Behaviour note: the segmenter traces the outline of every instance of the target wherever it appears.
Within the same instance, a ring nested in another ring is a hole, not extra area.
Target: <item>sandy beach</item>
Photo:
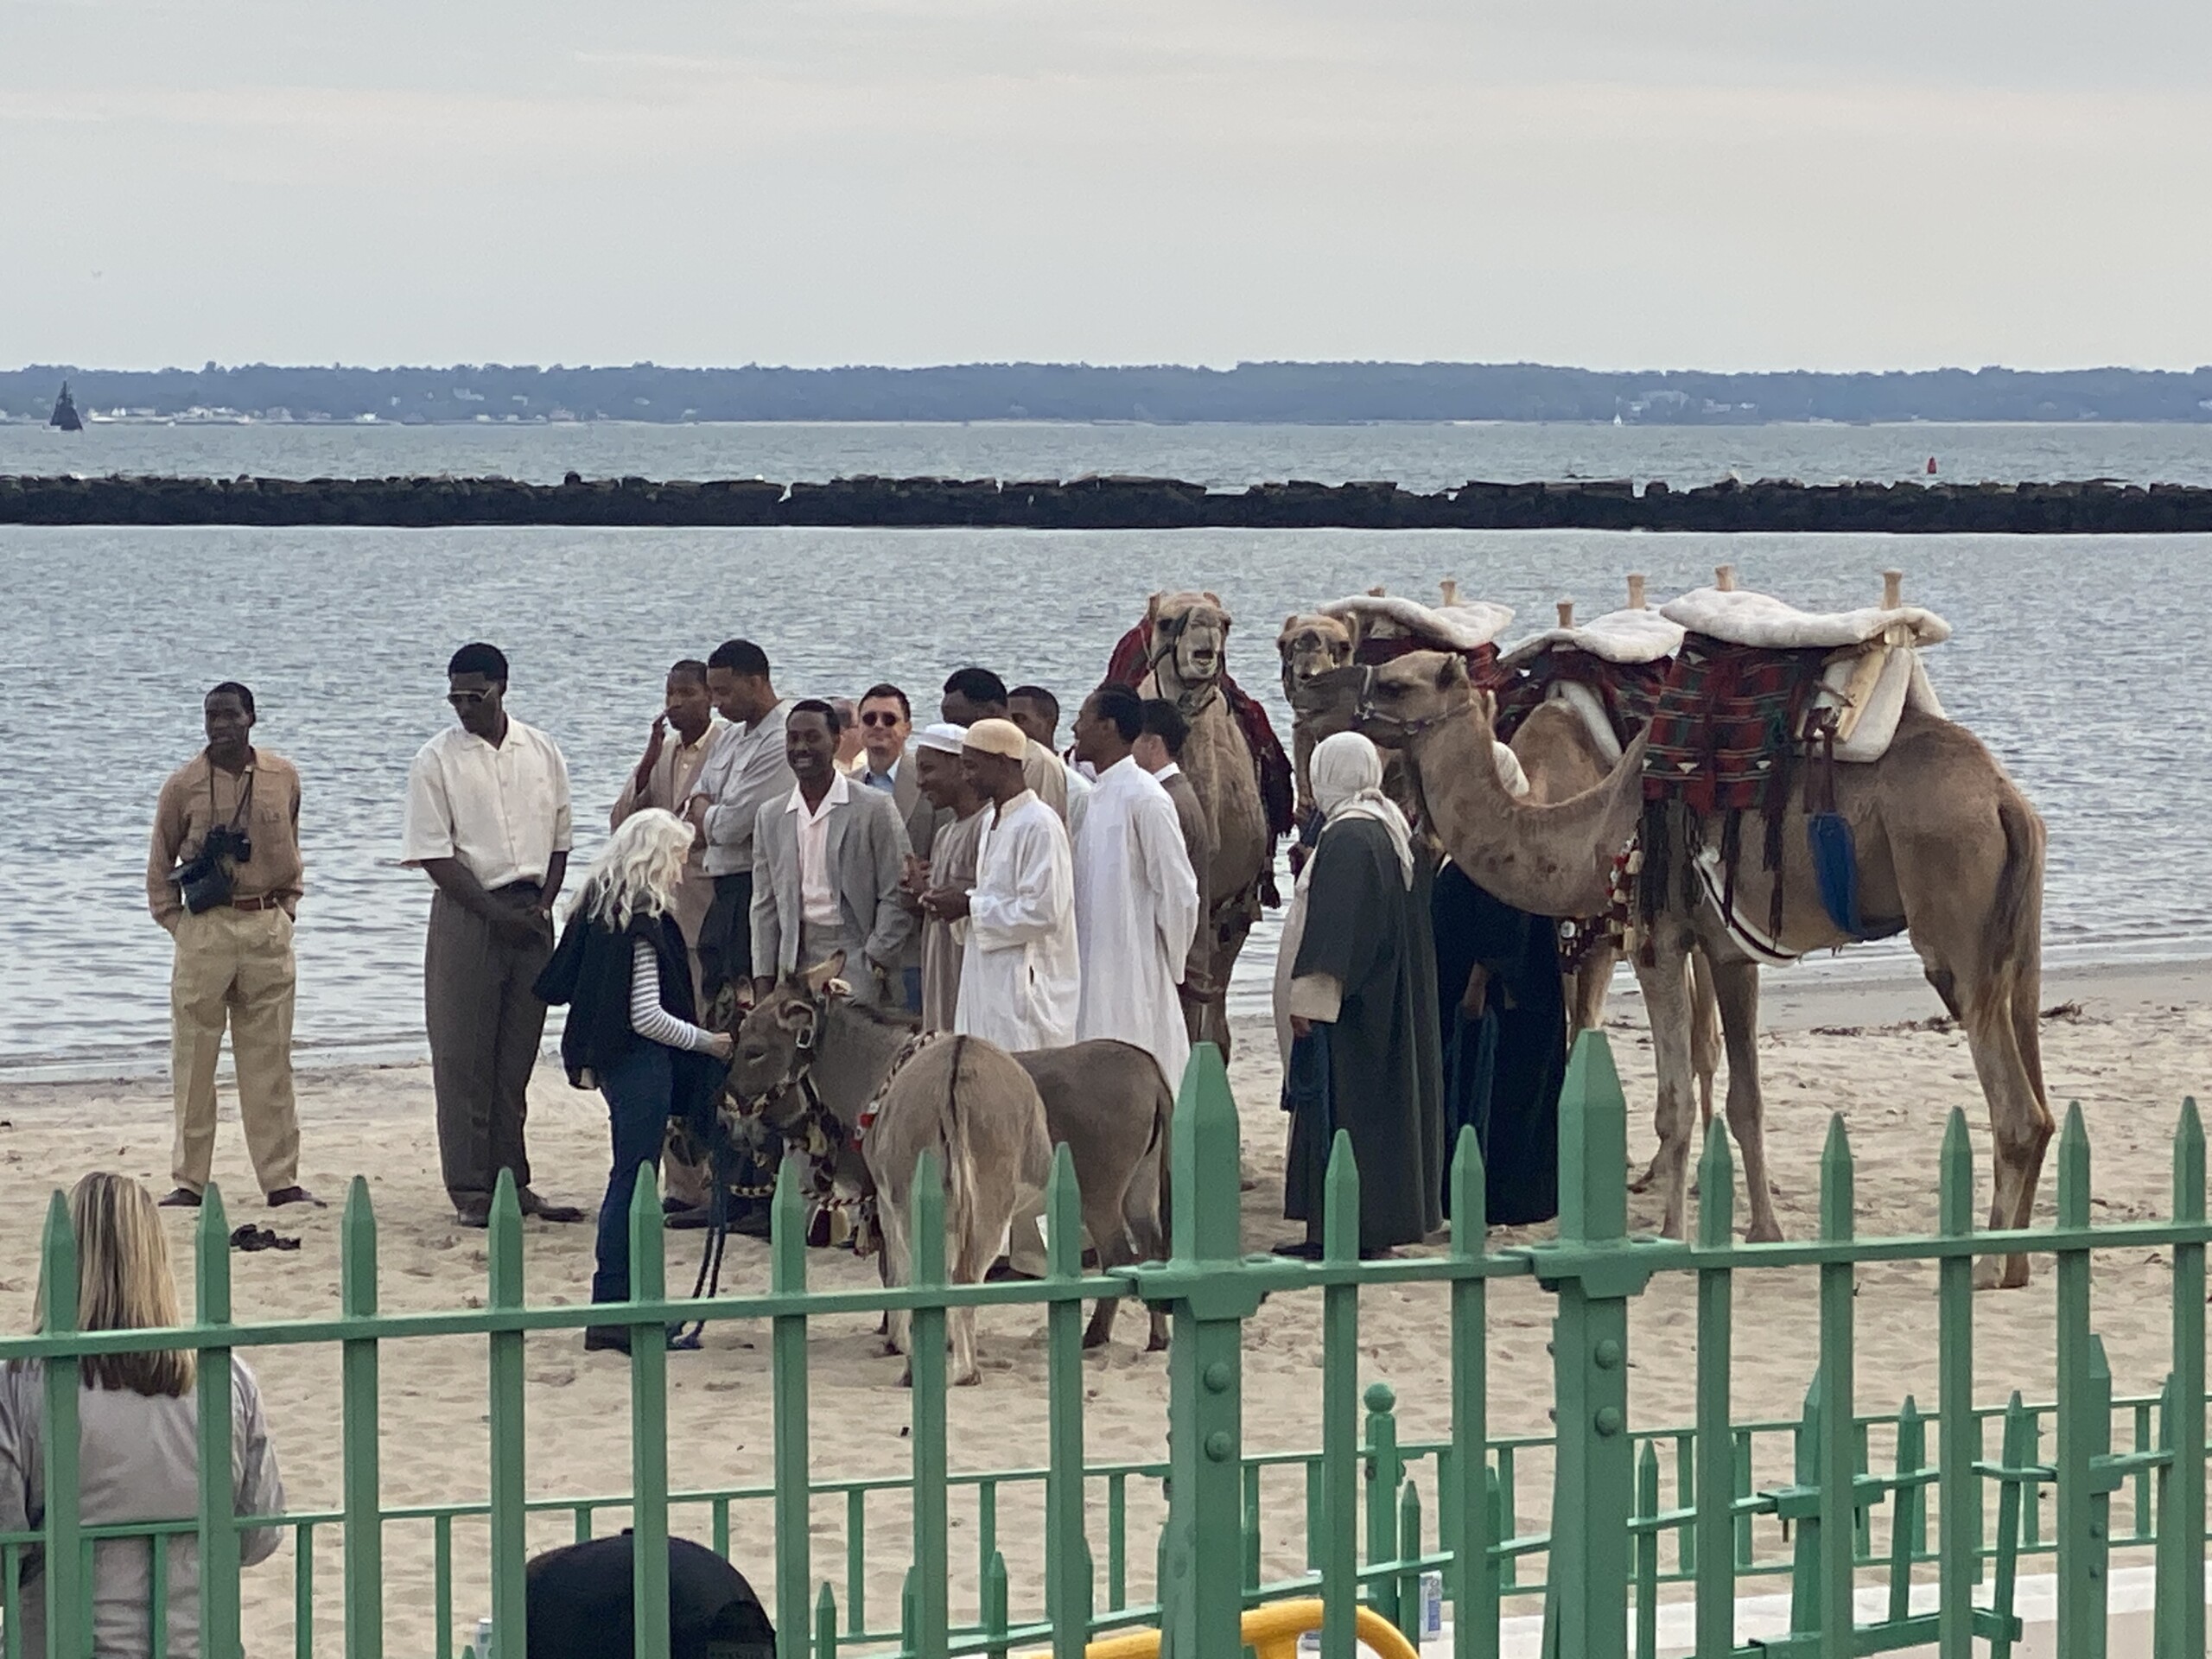
[[[1950,1108],[1967,1109],[1986,1193],[1988,1136],[1963,1039],[1926,1025],[1936,999],[1917,983],[1826,985],[1771,973],[1762,1058],[1781,1217],[1793,1236],[1813,1230],[1820,1152],[1831,1110],[1844,1115],[1858,1162],[1858,1228],[1864,1236],[1929,1230],[1935,1222],[1934,1156]],[[266,1213],[256,1199],[234,1123],[219,1142],[217,1176],[232,1193],[232,1221],[268,1222],[302,1240],[299,1252],[233,1255],[234,1301],[242,1320],[331,1314],[338,1309],[338,1200],[353,1172],[367,1173],[379,1223],[382,1303],[388,1311],[481,1305],[486,1238],[454,1225],[437,1181],[426,1065],[302,1071],[303,1180],[334,1202],[327,1211]],[[2182,1099],[2212,1084],[2212,963],[2050,972],[2044,1051],[2054,1107],[2080,1100],[2094,1138],[2095,1214],[2115,1220],[2164,1214],[2171,1196],[2170,1138]],[[88,1167],[120,1168],[167,1189],[170,1105],[162,1079],[0,1086],[0,1289],[17,1325],[29,1325],[47,1193]],[[453,1339],[387,1344],[382,1359],[385,1505],[481,1499],[486,1486],[484,1344]],[[601,1496],[627,1490],[627,1363],[584,1353],[575,1337],[536,1337],[528,1347],[530,1483],[533,1497]],[[765,1330],[726,1323],[671,1365],[671,1477],[681,1488],[767,1483],[772,1438]],[[822,1326],[810,1346],[815,1477],[897,1476],[909,1466],[908,1399],[865,1321]],[[953,1395],[950,1431],[955,1470],[1040,1466],[1045,1447],[1042,1319],[1014,1309],[982,1319],[983,1386]],[[1738,1276],[1734,1408],[1741,1419],[1793,1416],[1812,1373],[1816,1311],[1809,1272]],[[1319,1441],[1318,1297],[1274,1297],[1250,1324],[1243,1372],[1247,1452],[1307,1448]],[[293,1507],[334,1508],[340,1494],[338,1352],[327,1348],[256,1352]],[[1362,1382],[1392,1385],[1408,1439],[1445,1430],[1447,1370],[1442,1293],[1424,1287],[1369,1294],[1361,1308]],[[1859,1408],[1891,1410],[1909,1390],[1935,1401],[1933,1274],[1882,1265],[1859,1275]],[[1088,1443],[1093,1460],[1152,1459],[1165,1451],[1166,1366],[1138,1351],[1142,1320],[1125,1311],[1116,1344],[1086,1359]],[[2145,1252],[2097,1262],[2094,1313],[2121,1395],[2152,1390],[2166,1369],[2169,1273]],[[1542,1433],[1549,1396],[1549,1298],[1518,1280],[1493,1290],[1491,1366],[1493,1433]],[[1692,1403],[1694,1286],[1662,1278],[1635,1306],[1632,1408],[1638,1427],[1688,1422]],[[531,1148],[541,1192],[588,1205],[604,1182],[607,1122],[599,1096],[575,1093],[548,1063],[532,1087]],[[2044,1262],[2029,1291],[1977,1299],[1980,1397],[2050,1395],[2051,1276]],[[1246,1127],[1246,1247],[1277,1241],[1282,1136],[1272,1044],[1256,1022],[1243,1028],[1231,1077]],[[432,1651],[430,1541],[427,1525],[397,1522],[386,1529],[388,1642],[396,1654]],[[581,1301],[589,1277],[590,1229],[525,1223],[531,1300]],[[869,1504],[868,1622],[893,1623],[907,1542],[902,1506],[889,1497]],[[1019,1617],[1041,1594],[1035,1488],[1007,1488],[996,1515]],[[1610,1036],[1630,1097],[1630,1155],[1649,1155],[1650,1052],[1633,998],[1618,1000]],[[289,1639],[295,1564],[291,1545],[246,1579],[252,1650],[273,1652]],[[739,1504],[731,1521],[734,1559],[766,1591],[774,1541],[766,1504]],[[956,1491],[954,1617],[973,1617],[979,1575],[974,1496]],[[1295,1472],[1268,1490],[1268,1574],[1298,1570],[1288,1541],[1303,1512]],[[1128,1588],[1148,1595],[1156,1490],[1131,1482]],[[455,1529],[457,1626],[485,1611],[479,1528]],[[846,1586],[843,1500],[815,1506],[815,1575]],[[318,1641],[337,1650],[341,1566],[333,1535],[316,1550]],[[809,1268],[821,1286],[864,1286],[874,1269],[841,1252],[814,1252]],[[733,1239],[724,1282],[734,1288],[766,1285],[765,1246]],[[189,1302],[192,1217],[165,1211]],[[696,1236],[671,1235],[670,1282],[690,1284]],[[1522,1472],[1522,1522],[1544,1502],[1538,1464]],[[550,1515],[534,1548],[574,1535],[569,1516]],[[1105,1605],[1106,1537],[1103,1506],[1092,1535]],[[1656,1227],[1656,1199],[1631,1198],[1632,1225]],[[681,1512],[679,1528],[705,1536],[704,1507]],[[2056,1182],[2047,1169],[2039,1211],[2050,1214]]]

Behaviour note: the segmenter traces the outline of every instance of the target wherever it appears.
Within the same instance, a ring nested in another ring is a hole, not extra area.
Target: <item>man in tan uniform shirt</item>
[[[166,780],[158,799],[147,873],[149,909],[175,941],[172,983],[172,1065],[175,1127],[170,1206],[197,1207],[210,1178],[217,1120],[215,1072],[226,1021],[231,1034],[241,1121],[256,1175],[270,1206],[318,1202],[297,1183],[298,1141],[290,1055],[296,987],[292,931],[303,874],[297,834],[301,782],[292,764],[249,741],[256,715],[251,692],[228,681],[208,692],[202,705],[207,747]],[[218,828],[245,836],[245,856],[219,856],[213,879],[179,884]]]

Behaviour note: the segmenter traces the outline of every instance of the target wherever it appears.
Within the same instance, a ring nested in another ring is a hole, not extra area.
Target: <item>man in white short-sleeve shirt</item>
[[[543,1035],[547,1007],[532,988],[553,948],[551,911],[564,880],[572,837],[569,785],[564,758],[551,739],[504,711],[509,665],[497,647],[473,643],[454,654],[448,666],[448,702],[459,722],[425,743],[410,769],[403,839],[402,862],[424,870],[435,885],[425,947],[425,1007],[443,1179],[461,1221],[469,1226],[486,1226],[499,1171],[512,1171],[524,1213],[551,1221],[582,1221],[581,1210],[546,1203],[532,1190],[524,1135],[526,1090]]]

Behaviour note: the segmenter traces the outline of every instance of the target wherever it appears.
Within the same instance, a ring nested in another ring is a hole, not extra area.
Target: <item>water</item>
[[[587,476],[740,477],[817,480],[842,475],[1068,478],[1091,473],[1173,476],[1230,489],[1267,480],[1388,480],[1429,491],[1469,480],[1629,477],[1701,484],[1727,473],[1812,481],[1922,477],[1932,454],[1942,477],[1966,481],[2093,478],[2212,484],[2212,424],[1776,425],[1690,428],[1524,423],[1166,426],[1007,422],[970,424],[480,424],[447,426],[99,424],[74,435],[23,423],[0,423],[0,474],[108,473],[299,477],[454,474],[556,482],[571,468]]]
[[[563,743],[574,775],[580,857],[588,856],[655,711],[665,664],[741,632],[767,647],[785,694],[853,693],[879,677],[905,684],[925,712],[949,670],[972,660],[1054,686],[1072,704],[1156,588],[1211,588],[1236,615],[1230,665],[1287,732],[1271,642],[1283,615],[1376,583],[1427,595],[1441,576],[1516,607],[1531,632],[1561,596],[1610,608],[1633,568],[1662,595],[1701,582],[1725,559],[1751,585],[1815,608],[1871,603],[1885,565],[1905,566],[1909,596],[1944,613],[1958,632],[1929,668],[1951,711],[1982,734],[2050,823],[2047,942],[2052,959],[2139,959],[2212,950],[2212,906],[2196,856],[2212,812],[2212,713],[2202,691],[2212,539],[1630,536],[1599,532],[639,531],[466,530],[0,529],[0,899],[13,948],[0,958],[0,1073],[156,1069],[166,1060],[168,943],[143,909],[146,836],[160,780],[200,746],[199,693],[226,677],[253,684],[263,712],[257,739],[300,765],[309,892],[301,916],[299,1040],[308,1058],[402,1057],[421,1052],[421,950],[429,883],[395,864],[405,769],[416,748],[444,722],[442,664],[463,639],[493,639],[513,659],[512,708]],[[1240,1007],[1262,1008],[1274,918],[1248,948],[1236,993]],[[1150,443],[1264,447],[1250,432],[1138,432]],[[2109,440],[2115,429],[2014,429],[2022,445]],[[1703,471],[1764,429],[1633,435],[1712,440]],[[1904,947],[1893,941],[1843,958],[1851,972],[1897,971]],[[271,429],[143,429],[190,439],[264,441]],[[1862,429],[1796,429],[1788,442],[1869,442]],[[1022,429],[1073,450],[1106,429]],[[914,441],[924,429],[872,429],[852,444]],[[2059,473],[2094,472],[2094,451],[2061,448]],[[1190,449],[1154,468],[1194,475]],[[1392,428],[1335,434],[1347,446]]]

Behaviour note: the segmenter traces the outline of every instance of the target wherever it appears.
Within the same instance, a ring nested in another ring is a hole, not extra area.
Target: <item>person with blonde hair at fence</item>
[[[564,934],[533,988],[547,1003],[570,1006],[560,1044],[564,1067],[573,1087],[601,1090],[608,1105],[613,1147],[608,1185],[598,1215],[594,1303],[626,1302],[630,1294],[629,1214],[639,1169],[657,1166],[671,1116],[698,1122],[713,1112],[733,1039],[698,1026],[686,943],[675,916],[677,896],[694,837],[689,825],[669,811],[648,807],[622,822],[594,861],[569,912]],[[627,1326],[588,1327],[585,1349],[629,1351]]]
[[[198,1396],[193,1351],[116,1352],[79,1360],[79,1516],[87,1528],[193,1520],[198,1511]],[[159,1213],[150,1192],[130,1177],[103,1172],[83,1176],[69,1196],[68,1207],[78,1259],[77,1324],[85,1332],[174,1327],[183,1323]],[[91,1652],[96,1659],[137,1659],[151,1652],[151,1551],[167,1548],[167,1652],[176,1659],[199,1656],[199,1546],[188,1535],[100,1540],[92,1548]],[[44,1523],[46,1440],[44,1363],[25,1359],[0,1370],[0,1533],[35,1532]],[[238,1516],[282,1515],[286,1500],[256,1380],[242,1357],[231,1358],[233,1456],[230,1483],[233,1511]],[[29,1656],[48,1651],[42,1558],[34,1548],[23,1559],[21,1652]],[[276,1554],[282,1529],[257,1526],[239,1534],[240,1560],[251,1566]],[[58,1287],[41,1284],[35,1324],[44,1329],[47,1300]]]

